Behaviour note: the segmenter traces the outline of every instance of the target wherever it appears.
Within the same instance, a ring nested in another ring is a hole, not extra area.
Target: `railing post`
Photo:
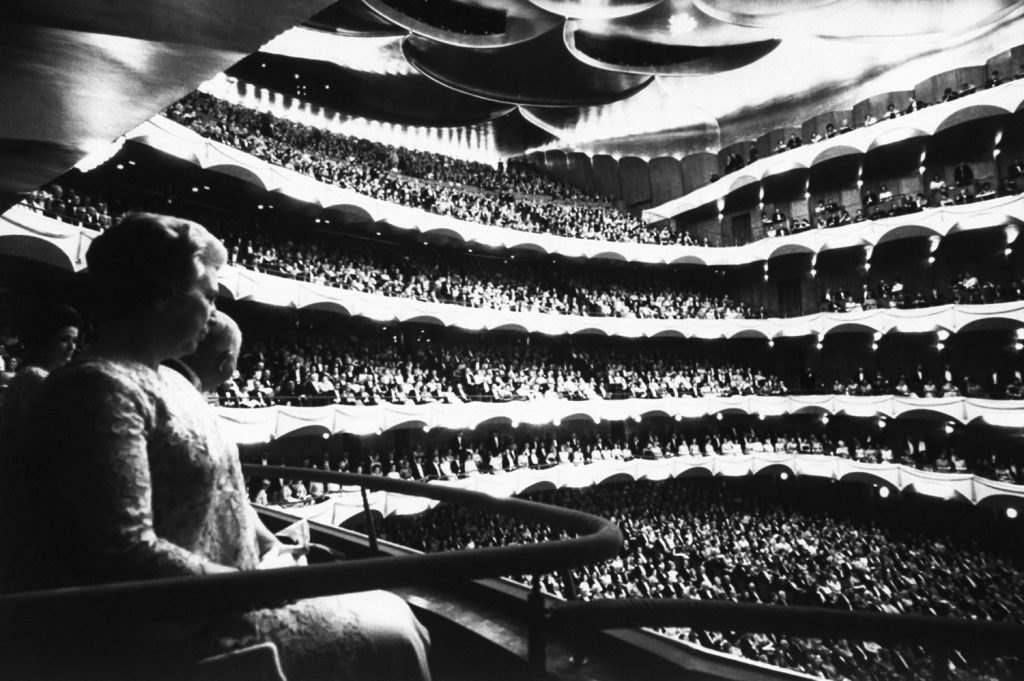
[[[569,644],[570,657],[568,662],[577,667],[581,667],[587,663],[588,659],[584,647],[580,631],[578,627],[572,627],[570,631],[566,634]],[[578,594],[571,569],[565,569],[561,571],[561,575],[564,585],[563,593],[567,601],[574,601],[578,599]]]
[[[546,655],[545,614],[544,599],[540,590],[540,574],[534,574],[532,578],[532,589],[527,600],[528,612],[527,616],[528,626],[528,663],[535,673],[546,674]]]
[[[371,553],[375,555],[378,553],[378,543],[374,518],[371,512],[366,489],[364,485],[360,487],[364,511],[367,521],[367,532]]]

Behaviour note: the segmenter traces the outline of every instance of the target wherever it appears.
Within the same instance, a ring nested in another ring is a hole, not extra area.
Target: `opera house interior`
[[[1024,3],[1020,0],[367,0],[54,1],[7,9],[0,36],[0,483],[0,676],[12,679],[412,679],[1002,681],[1024,678],[1024,227]]]

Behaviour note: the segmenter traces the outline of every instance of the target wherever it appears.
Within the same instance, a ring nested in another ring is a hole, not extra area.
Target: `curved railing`
[[[621,534],[611,522],[586,513],[513,498],[498,498],[477,492],[381,477],[291,468],[244,465],[246,475],[277,477],[283,475],[434,499],[531,522],[541,522],[581,536],[536,544],[480,549],[397,558],[374,557],[360,560],[271,570],[160,579],[0,595],[0,632],[21,630],[25,622],[42,614],[63,621],[95,621],[96,613],[127,618],[155,618],[163,616],[193,616],[198,612],[228,612],[270,606],[284,601],[372,589],[446,582],[506,575],[511,572],[539,574],[608,559],[617,554],[622,544]]]
[[[246,475],[284,475],[427,497],[497,513],[530,522],[540,522],[582,536],[539,543],[393,558],[373,557],[351,561],[272,570],[108,584],[0,596],[0,635],[12,635],[23,644],[34,634],[49,636],[56,630],[73,630],[78,626],[96,626],[98,613],[123,627],[127,623],[187,617],[191,623],[200,617],[279,604],[283,601],[378,588],[445,583],[517,573],[533,573],[533,589],[527,601],[529,662],[538,673],[546,665],[546,637],[548,630],[569,628],[578,644],[580,631],[638,626],[672,625],[739,631],[765,631],[817,637],[861,638],[885,643],[911,641],[930,646],[955,646],[960,649],[1017,652],[1024,635],[1024,627],[1012,624],[909,615],[834,611],[829,609],[667,600],[563,602],[550,609],[540,592],[539,575],[614,557],[622,547],[622,537],[613,523],[582,512],[515,499],[503,499],[461,490],[372,476],[246,465]],[[371,532],[371,550],[375,549],[375,538]]]

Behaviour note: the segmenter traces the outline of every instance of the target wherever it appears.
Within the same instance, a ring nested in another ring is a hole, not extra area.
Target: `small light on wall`
[[[822,414],[820,418],[821,422],[824,426],[828,424],[830,419],[829,418],[828,414]]]
[[[953,434],[954,430],[954,424],[951,422],[946,422],[944,426],[944,430],[947,435]]]
[[[716,414],[716,420],[721,421],[723,420],[723,414],[720,412]]]
[[[823,344],[820,340],[816,342],[816,349],[818,350],[822,350],[823,348]]]
[[[936,349],[941,352],[945,349],[945,344],[941,342],[940,342],[936,344]]]
[[[889,488],[885,486],[881,486],[879,490],[879,496],[884,499],[889,497],[891,493]]]
[[[322,438],[326,440],[327,439],[329,439],[330,435],[330,434],[325,432],[325,433],[322,434]]]
[[[1018,510],[1014,507],[1007,507],[1005,511],[1006,517],[1012,520],[1017,518],[1019,514]]]
[[[1024,350],[1024,344],[1020,341],[1018,341],[1014,343],[1014,348],[1017,352],[1018,351]]]
[[[1010,256],[1012,253],[1012,249],[1009,247],[1008,247],[1004,249],[1004,256]]]
[[[878,349],[878,343],[876,342],[872,342],[871,347],[872,351],[877,351]]]
[[[933,265],[935,262],[935,257],[933,256],[929,256],[928,260],[927,260],[929,265]]]
[[[937,336],[940,341],[947,341],[950,336],[950,332],[944,329],[937,330]]]
[[[784,481],[789,479],[789,472],[781,472],[779,478]]]
[[[769,339],[768,342],[768,346],[769,348],[773,348],[775,344],[773,339]]]
[[[877,424],[879,428],[885,428],[887,424],[887,419],[886,421],[885,417],[881,417],[877,420]]]
[[[812,278],[816,277],[817,272],[815,268],[811,268],[810,271],[810,275]]]

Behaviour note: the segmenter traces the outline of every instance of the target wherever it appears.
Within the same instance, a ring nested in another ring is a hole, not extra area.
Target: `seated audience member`
[[[241,331],[235,321],[223,313],[215,313],[204,336],[199,342],[194,352],[181,358],[172,358],[164,364],[180,373],[202,393],[212,393],[235,374],[242,341]]]
[[[54,370],[68,363],[74,354],[83,322],[76,310],[66,305],[45,303],[26,311],[20,325],[19,338],[24,349],[20,367],[8,384],[0,408],[0,441],[12,445],[3,434],[8,432],[15,437],[15,431],[23,427],[39,388],[47,376]]]
[[[919,110],[925,107],[925,104],[916,99],[914,96],[911,96],[907,106],[904,110],[904,114],[909,114]]]
[[[218,270],[226,260],[225,248],[199,224],[166,216],[136,213],[96,238],[87,253],[88,271],[99,322],[97,338],[85,356],[51,374],[41,387],[39,403],[47,406],[30,414],[37,475],[52,482],[45,514],[34,504],[0,520],[6,532],[19,528],[19,555],[0,558],[5,590],[46,589],[131,580],[223,573],[256,569],[274,547],[264,545],[249,503],[235,446],[222,435],[215,417],[193,385],[161,362],[194,353],[213,316]],[[233,616],[207,617],[187,648],[208,655],[270,641],[277,645],[284,674],[291,680],[322,678],[430,678],[425,656],[428,637],[402,600],[376,592],[304,600]],[[86,647],[112,677],[147,677],[152,670],[156,632],[145,626],[126,632],[113,621],[98,632],[76,631],[77,639],[62,644]],[[117,655],[101,656],[94,651],[116,643]]]

